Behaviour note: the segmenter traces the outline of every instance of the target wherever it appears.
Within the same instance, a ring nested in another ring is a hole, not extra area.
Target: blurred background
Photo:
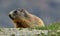
[[[39,17],[44,21],[45,25],[56,22],[59,22],[60,20],[60,0],[0,0],[0,27],[5,28],[5,27],[9,28],[14,27],[13,24],[13,23],[9,17],[8,15],[11,10],[12,12],[12,10],[20,8],[21,10],[23,8],[27,10],[31,13]]]

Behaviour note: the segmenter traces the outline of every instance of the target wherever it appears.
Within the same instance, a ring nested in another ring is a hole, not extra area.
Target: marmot
[[[44,22],[38,17],[28,12],[27,10],[23,9],[16,9],[18,10],[14,10],[9,13],[9,16],[15,24],[16,26],[16,28],[30,28],[28,27],[32,28],[36,26],[40,26],[43,27],[44,26]]]

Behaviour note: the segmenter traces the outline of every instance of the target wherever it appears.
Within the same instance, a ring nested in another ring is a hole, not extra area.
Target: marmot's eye
[[[12,12],[15,14],[13,14],[14,16],[17,15],[17,11]]]
[[[15,15],[17,12],[18,11],[14,11]]]

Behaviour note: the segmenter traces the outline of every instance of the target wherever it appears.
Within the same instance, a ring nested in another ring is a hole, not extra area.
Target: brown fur
[[[36,26],[40,26],[43,27],[44,26],[44,22],[38,17],[29,13],[27,12],[29,11],[27,11],[23,9],[22,10],[18,10],[17,13],[17,14],[14,19],[14,16],[11,16],[15,13],[12,13],[13,12],[16,10],[13,11],[12,10],[10,14],[9,15],[13,18],[12,22],[13,21],[18,29],[20,27],[23,28],[30,28],[28,27],[32,28]],[[19,17],[19,15],[20,15],[20,16]]]

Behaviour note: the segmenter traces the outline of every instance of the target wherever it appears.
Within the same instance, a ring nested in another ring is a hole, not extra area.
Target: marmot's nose
[[[13,20],[13,18],[9,13],[9,17]]]

